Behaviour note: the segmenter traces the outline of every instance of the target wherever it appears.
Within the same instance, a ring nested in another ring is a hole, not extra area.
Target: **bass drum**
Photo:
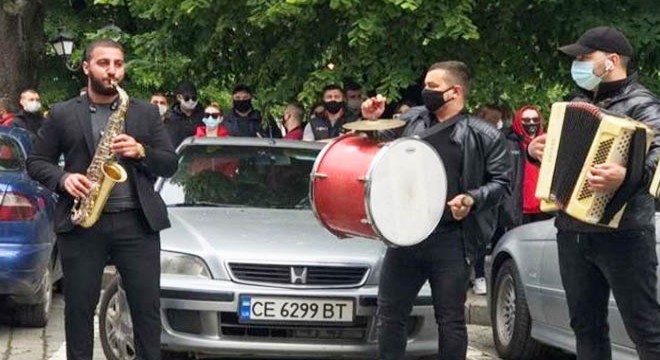
[[[440,221],[446,204],[447,188],[446,172],[442,161],[435,149],[425,142],[415,138],[404,138],[389,142],[379,142],[362,135],[345,135],[327,144],[316,159],[311,175],[310,196],[314,213],[323,226],[338,237],[364,237],[382,240],[391,246],[410,246],[419,243],[428,237]]]

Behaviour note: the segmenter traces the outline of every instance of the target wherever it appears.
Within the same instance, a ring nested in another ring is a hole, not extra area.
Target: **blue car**
[[[61,267],[57,253],[53,223],[56,195],[28,176],[25,165],[26,155],[30,152],[31,144],[26,132],[20,128],[0,127],[0,313],[7,316],[12,323],[19,326],[42,327],[46,325],[49,317],[53,286],[62,276]]]

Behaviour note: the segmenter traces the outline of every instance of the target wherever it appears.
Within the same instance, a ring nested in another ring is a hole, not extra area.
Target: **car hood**
[[[217,259],[225,261],[257,262],[318,263],[361,263],[374,265],[383,257],[386,247],[382,242],[363,238],[339,239],[323,228],[310,210],[290,210],[243,208],[180,208],[168,208],[172,227],[161,233],[162,245],[163,250],[196,254],[207,259],[213,253]]]

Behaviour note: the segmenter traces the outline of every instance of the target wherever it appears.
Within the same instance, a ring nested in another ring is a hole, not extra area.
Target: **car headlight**
[[[211,273],[203,259],[192,255],[166,251],[160,251],[161,274],[170,274],[190,276],[212,279]]]

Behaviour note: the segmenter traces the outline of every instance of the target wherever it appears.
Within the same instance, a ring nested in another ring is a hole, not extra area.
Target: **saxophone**
[[[93,183],[88,196],[84,198],[75,200],[71,213],[71,220],[74,225],[79,225],[84,228],[88,228],[94,225],[99,218],[110,194],[112,189],[116,183],[127,181],[127,172],[116,160],[111,150],[112,139],[124,132],[124,124],[129,102],[129,95],[113,80],[113,85],[119,94],[120,104],[111,115],[100,139],[93,158],[86,172],[86,176]]]

